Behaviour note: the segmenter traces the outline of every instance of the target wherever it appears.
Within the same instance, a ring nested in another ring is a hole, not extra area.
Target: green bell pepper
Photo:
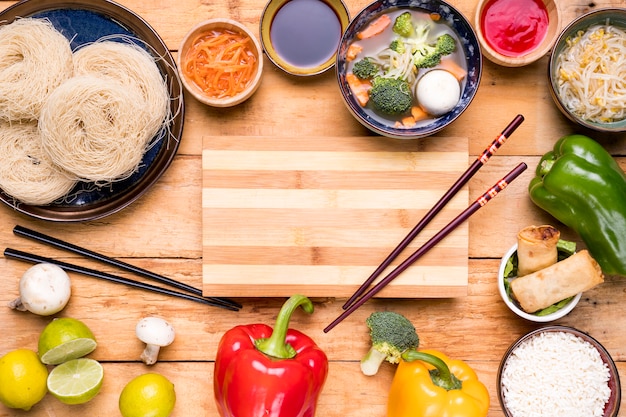
[[[626,175],[617,162],[598,142],[584,135],[576,134],[562,137],[556,143],[553,150],[545,154],[540,160],[536,170],[536,175],[529,184],[530,198],[535,204],[572,229],[580,236],[590,253],[599,264],[606,275],[626,275]]]

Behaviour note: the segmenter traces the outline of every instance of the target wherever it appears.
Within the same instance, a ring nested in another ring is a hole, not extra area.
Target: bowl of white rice
[[[621,389],[618,371],[615,364],[607,350],[595,339],[586,333],[568,326],[552,325],[536,329],[524,335],[511,345],[503,357],[497,375],[497,383],[498,397],[502,410],[507,417],[552,417],[556,416],[579,417],[617,417],[621,400]]]

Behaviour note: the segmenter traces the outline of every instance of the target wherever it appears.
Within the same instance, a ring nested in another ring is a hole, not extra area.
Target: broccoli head
[[[377,75],[379,71],[379,68],[370,58],[366,57],[355,63],[352,70],[355,76],[363,80],[372,78]]]
[[[416,50],[413,54],[413,64],[418,68],[431,68],[437,66],[441,61],[441,55],[436,52],[436,48],[430,45],[426,45]]]
[[[436,44],[435,46],[438,52],[441,56],[448,55],[454,52],[456,48],[456,43],[454,38],[449,34],[443,34],[437,38]]]
[[[423,44],[416,47],[413,53],[413,63],[418,68],[431,68],[439,64],[442,56],[451,54],[456,48],[456,44],[454,38],[449,34],[444,34],[439,36],[434,44]]]
[[[413,325],[407,318],[398,313],[387,311],[382,312],[374,312],[366,319],[366,323],[370,330],[371,341],[372,345],[368,352],[361,361],[361,370],[366,375],[375,375],[378,371],[381,365],[385,360],[394,364],[399,363],[402,353],[410,349],[416,349],[419,345],[419,338]]]
[[[370,96],[370,101],[375,109],[389,115],[398,115],[407,112],[411,106],[413,97],[411,91],[410,85],[407,81],[400,78],[393,78],[378,76],[372,80],[372,87],[369,92]]]
[[[396,17],[392,30],[397,34],[404,37],[408,38],[413,36],[415,32],[415,29],[413,25],[411,13],[407,11],[403,13]]]
[[[390,44],[389,48],[394,51],[400,54],[402,54],[406,51],[406,47],[404,42],[400,39],[394,39]]]

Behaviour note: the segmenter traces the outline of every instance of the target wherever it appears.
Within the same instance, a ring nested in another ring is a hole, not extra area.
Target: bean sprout
[[[578,32],[576,36],[567,40],[567,46],[557,58],[557,70],[558,93],[565,106],[574,114],[588,121],[599,123],[607,123],[619,121],[626,118],[626,31],[611,25],[607,24],[595,25],[586,30]]]

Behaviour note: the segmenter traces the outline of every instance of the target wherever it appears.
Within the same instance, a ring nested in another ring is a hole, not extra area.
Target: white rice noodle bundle
[[[36,122],[14,123],[0,122],[0,183],[0,187],[4,192],[20,202],[31,205],[46,205],[68,194],[77,182],[76,178],[55,165],[43,150]]]
[[[132,42],[101,40],[82,47],[74,52],[74,67],[75,75],[91,75],[119,83],[127,89],[137,90],[142,102],[140,118],[145,118],[146,139],[150,140],[162,129],[169,116],[170,97],[167,85],[160,72],[153,58],[148,52]]]
[[[71,78],[57,88],[49,98],[42,110],[39,125],[43,147],[54,163],[74,174],[82,180],[104,184],[126,178],[136,171],[146,149],[148,139],[152,136],[152,129],[149,125],[144,108],[144,102],[136,89],[128,88],[119,83],[98,77],[84,75]]]
[[[0,27],[0,118],[8,121],[23,120],[36,120],[39,116],[41,108],[54,89],[73,75],[73,57],[69,41],[46,19],[20,18],[9,24]]]

